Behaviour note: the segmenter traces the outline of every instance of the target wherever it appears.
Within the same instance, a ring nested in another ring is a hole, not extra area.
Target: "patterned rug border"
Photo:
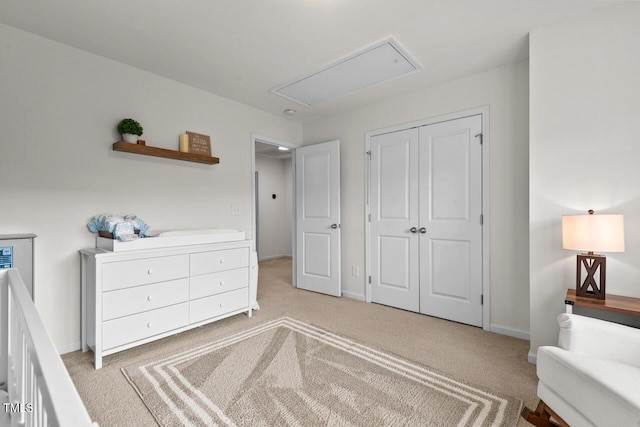
[[[364,344],[359,340],[348,336],[335,333],[306,321],[301,321],[288,316],[281,316],[264,322],[248,329],[237,331],[211,342],[200,345],[166,357],[160,356],[151,357],[139,362],[124,367],[120,369],[125,378],[133,388],[156,421],[161,426],[161,421],[149,405],[143,394],[127,371],[141,370],[152,365],[165,365],[178,362],[186,358],[192,358],[244,341],[269,330],[284,326],[292,330],[303,334],[336,348],[356,355],[361,358],[398,374],[406,376],[415,381],[417,379],[406,374],[408,370],[434,388],[438,382],[454,389],[459,393],[477,399],[476,395],[470,395],[471,391],[491,400],[503,401],[500,405],[502,416],[491,425],[501,425],[500,422],[506,422],[513,415],[513,426],[517,425],[524,402],[512,396],[496,394],[485,387],[476,385],[466,381],[458,379],[453,375],[440,371],[422,363],[415,361],[369,344]],[[384,362],[384,357],[397,365],[392,369]],[[515,406],[515,411],[507,413],[510,399]],[[373,354],[373,359],[366,354],[362,352],[369,352]],[[299,328],[307,328],[307,331]]]

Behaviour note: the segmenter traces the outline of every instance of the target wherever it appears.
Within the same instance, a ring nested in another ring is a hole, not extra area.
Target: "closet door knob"
[[[152,296],[150,294],[147,298],[148,301],[151,301],[152,300]]]
[[[223,286],[224,284],[223,280],[222,282],[221,280],[219,283],[220,286]]]
[[[147,325],[148,328],[150,328],[154,325],[153,324],[152,322],[148,322]]]
[[[333,224],[329,227],[332,229],[337,229],[338,227],[338,225],[334,223],[335,224]]]
[[[220,259],[219,262],[221,264],[225,263],[224,262],[224,259]]]
[[[147,271],[147,272],[150,276],[153,272],[153,271],[150,267]]]
[[[410,230],[411,233],[417,233],[418,229],[416,227],[412,227]]]
[[[427,231],[425,227],[422,227],[419,229],[420,233],[425,234]]]

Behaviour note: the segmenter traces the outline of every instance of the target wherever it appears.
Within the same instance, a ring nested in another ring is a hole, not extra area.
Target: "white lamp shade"
[[[624,237],[624,224],[623,215],[567,215],[562,217],[563,248],[573,250],[599,252],[624,252],[625,248]]]

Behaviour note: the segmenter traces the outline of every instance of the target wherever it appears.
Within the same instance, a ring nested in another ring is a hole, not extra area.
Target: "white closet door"
[[[410,129],[377,136],[371,138],[371,188],[371,223],[370,227],[371,245],[371,301],[417,312],[419,308],[418,243],[418,129]]]
[[[296,148],[296,286],[299,288],[341,297],[340,238],[340,141],[334,141]]]
[[[420,227],[424,227],[420,234],[420,312],[426,314],[482,327],[482,228],[481,224],[482,204],[482,147],[478,136],[482,131],[481,115],[420,127]]]

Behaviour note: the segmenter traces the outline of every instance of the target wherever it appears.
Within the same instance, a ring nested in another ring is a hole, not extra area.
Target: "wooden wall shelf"
[[[118,141],[113,144],[113,150],[132,153],[166,158],[193,162],[211,165],[219,163],[219,158],[215,157],[191,153],[186,153],[178,151],[125,142],[123,141]]]

